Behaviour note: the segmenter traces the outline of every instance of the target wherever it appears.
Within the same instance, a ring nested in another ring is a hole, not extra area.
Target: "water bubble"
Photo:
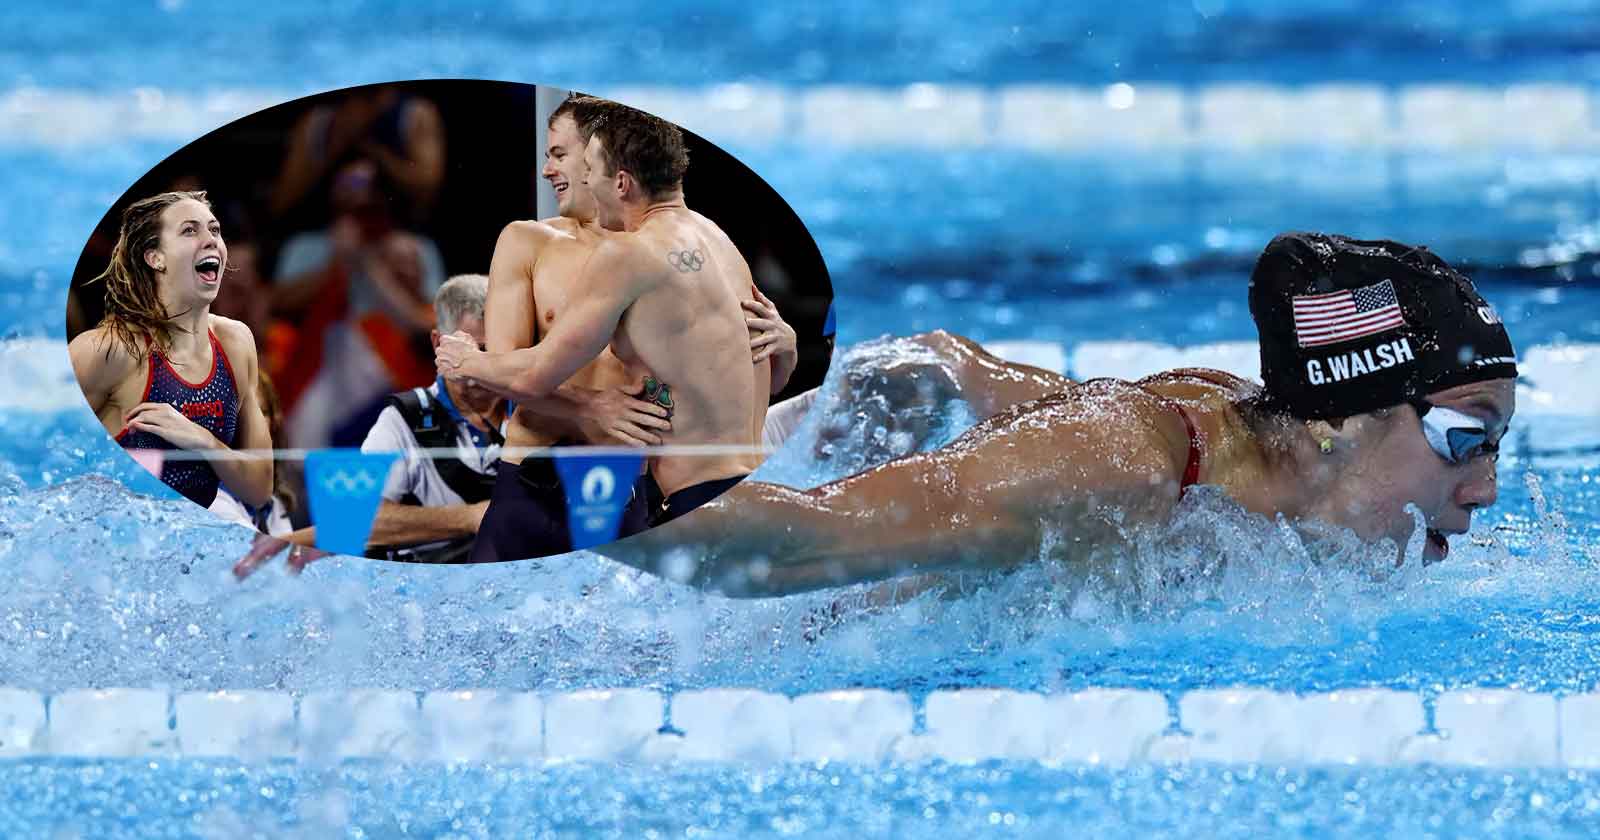
[[[1104,91],[1103,98],[1105,106],[1113,110],[1127,110],[1135,105],[1136,97],[1136,91],[1133,85],[1123,82],[1118,82],[1107,86]]]
[[[699,558],[691,551],[687,549],[674,549],[667,552],[660,562],[659,569],[663,577],[679,583],[686,583],[694,577],[699,565]]]

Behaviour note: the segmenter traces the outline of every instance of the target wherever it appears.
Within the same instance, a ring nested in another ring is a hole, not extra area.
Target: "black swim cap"
[[[1470,382],[1517,376],[1513,347],[1499,317],[1464,275],[1424,248],[1385,240],[1367,241],[1320,233],[1287,233],[1274,238],[1260,256],[1251,278],[1248,302],[1260,336],[1261,372],[1268,404],[1305,420],[1345,417],[1395,405],[1446,388]]]

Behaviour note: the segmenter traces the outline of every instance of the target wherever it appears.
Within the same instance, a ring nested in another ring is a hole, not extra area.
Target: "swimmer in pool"
[[[1406,544],[1416,525],[1406,506],[1414,504],[1426,521],[1425,560],[1440,560],[1448,550],[1447,535],[1466,532],[1472,512],[1495,502],[1497,448],[1514,410],[1515,357],[1501,320],[1468,279],[1422,247],[1298,232],[1277,237],[1266,247],[1252,275],[1248,300],[1260,335],[1264,388],[1225,372],[1201,369],[1172,370],[1134,382],[1106,379],[1064,384],[1059,391],[1000,410],[941,450],[911,455],[809,491],[748,482],[681,523],[606,549],[608,556],[655,573],[677,548],[700,560],[690,582],[736,596],[779,595],[915,573],[1007,567],[1037,556],[1050,529],[1063,535],[1053,549],[1066,559],[1126,540],[1129,532],[1166,523],[1187,487],[1213,484],[1249,511],[1298,523],[1320,522],[1349,529],[1362,538]]]
[[[98,325],[72,338],[68,351],[77,379],[98,419],[125,449],[179,449],[222,456],[232,449],[271,449],[272,443],[257,395],[257,360],[254,340],[246,324],[209,313],[227,267],[227,248],[204,192],[167,192],[132,203],[125,211],[110,264],[96,279],[105,285],[106,314]],[[160,479],[197,504],[210,506],[221,482],[246,505],[261,506],[271,499],[274,469],[270,458],[218,457],[195,461],[167,461]]]
[[[610,349],[624,368],[652,376],[641,396],[657,410],[628,406],[638,414],[631,420],[650,434],[637,442],[673,444],[733,444],[754,447],[759,443],[768,400],[779,365],[764,355],[752,365],[752,342],[745,316],[755,298],[749,266],[719,227],[685,205],[681,183],[688,159],[680,130],[663,120],[606,100],[591,100],[550,136],[588,139],[581,149],[582,165],[552,164],[546,171],[566,204],[592,197],[599,231],[562,232],[562,239],[586,238],[561,265],[549,264],[545,290],[534,279],[538,343],[513,350],[496,341],[492,320],[489,353],[460,337],[445,337],[437,351],[438,370],[446,377],[466,377],[522,405],[559,395],[561,385]],[[662,524],[724,492],[760,464],[759,454],[653,456],[647,466],[664,499],[650,517],[650,526]],[[513,347],[532,338],[526,326],[510,343]],[[500,247],[511,247],[503,235],[494,263],[502,265]],[[531,256],[522,256],[514,265],[533,266]],[[526,308],[516,324],[528,321]],[[583,192],[575,191],[581,173]]]

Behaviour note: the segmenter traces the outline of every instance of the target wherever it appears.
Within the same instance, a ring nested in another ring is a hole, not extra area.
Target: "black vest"
[[[388,395],[386,403],[395,407],[407,424],[418,445],[425,448],[453,449],[458,446],[458,435],[455,422],[441,403],[421,387]],[[456,456],[434,457],[434,465],[444,483],[469,505],[490,499],[496,478],[493,474],[479,473]],[[402,547],[370,546],[366,556],[384,559],[436,563],[465,562],[473,542],[470,537],[455,540],[420,551]],[[404,504],[421,505],[420,500],[409,493],[399,501]],[[492,428],[489,435],[494,443],[503,443],[503,438]]]
[[[394,406],[406,422],[419,446],[426,448],[454,449],[458,444],[458,432],[454,421],[441,403],[427,394],[426,389],[417,388],[389,395],[386,403]],[[444,483],[468,505],[489,499],[495,482],[495,475],[481,473],[454,456],[434,458],[434,464]],[[498,431],[490,429],[491,440],[496,443],[503,443]],[[405,503],[420,504],[420,500],[407,496]]]

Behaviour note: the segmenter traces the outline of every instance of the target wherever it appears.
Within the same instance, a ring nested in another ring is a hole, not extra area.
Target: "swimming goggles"
[[[1416,400],[1411,403],[1421,421],[1422,429],[1429,445],[1440,457],[1453,464],[1464,464],[1478,457],[1497,455],[1499,450],[1499,435],[1491,442],[1489,428],[1483,420],[1447,407],[1436,406],[1424,400]]]

